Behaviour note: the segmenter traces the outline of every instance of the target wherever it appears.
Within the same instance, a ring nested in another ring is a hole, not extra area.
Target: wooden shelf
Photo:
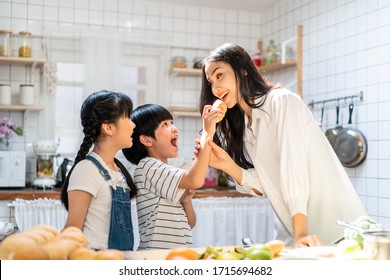
[[[31,58],[13,57],[1,57],[0,55],[0,64],[6,64],[25,65],[43,64],[46,62],[46,58]]]
[[[201,69],[185,68],[172,68],[170,71],[170,75],[175,76],[201,76],[202,72]]]
[[[257,68],[260,73],[261,71],[270,72],[286,69],[291,67],[295,67],[297,65],[296,61],[287,61],[283,64],[279,61],[277,61],[275,62],[263,65]]]
[[[38,106],[32,105],[34,106],[17,105],[0,105],[0,110],[18,111],[24,111],[28,110],[35,111],[43,110],[43,108],[42,106]]]

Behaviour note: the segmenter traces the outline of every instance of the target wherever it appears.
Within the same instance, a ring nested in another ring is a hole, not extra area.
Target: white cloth
[[[273,227],[274,223],[273,216],[273,211],[267,198],[241,197],[209,197],[207,198],[201,198],[193,199],[193,205],[197,218],[197,222],[195,226],[192,230],[194,247],[219,246],[229,246],[242,245],[242,238],[249,237],[254,243],[263,243],[273,239]]]
[[[20,231],[22,232],[30,228],[39,224],[45,224],[54,226],[58,231],[62,230],[65,224],[67,216],[67,212],[60,200],[54,199],[44,198],[40,198],[32,200],[28,200],[16,198],[12,205],[15,209],[15,217],[16,223]]]
[[[92,197],[84,223],[83,230],[88,239],[90,247],[96,249],[106,249],[108,246],[108,240],[110,224],[110,220],[112,197],[109,185],[122,185],[127,184],[120,172],[115,172],[108,167],[97,153],[92,152],[90,155],[96,158],[109,173],[112,179],[108,181],[106,181],[94,163],[89,160],[82,160],[76,165],[70,177],[69,182],[68,192],[74,190],[81,190],[90,193]]]
[[[244,138],[246,150],[252,161],[255,169],[243,170],[243,177],[242,186],[237,186],[238,190],[247,193],[254,187],[267,195],[275,211],[291,238],[293,231],[292,216],[300,212],[308,217],[309,234],[319,235],[325,244],[330,244],[343,236],[343,228],[335,224],[337,219],[354,220],[361,215],[366,215],[366,211],[349,178],[329,143],[310,112],[299,96],[285,89],[274,89],[267,95],[263,106],[259,109],[252,109],[252,123],[250,127],[247,115],[245,118],[246,126]]]
[[[174,167],[164,163],[154,158],[148,157],[141,160],[134,171],[134,182],[137,188],[137,194],[136,198],[140,236],[140,242],[139,249],[169,249],[179,247],[188,247],[192,246],[192,238],[191,229],[188,223],[188,219],[180,199],[186,189],[178,188],[178,186],[185,170]]]

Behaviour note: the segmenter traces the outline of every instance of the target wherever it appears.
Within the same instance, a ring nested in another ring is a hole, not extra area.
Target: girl
[[[140,242],[139,249],[169,249],[177,247],[187,247],[192,245],[191,229],[195,224],[196,218],[191,199],[195,189],[202,187],[205,177],[208,165],[211,149],[207,142],[208,138],[212,139],[215,132],[216,121],[225,114],[219,109],[212,109],[212,105],[206,105],[203,110],[203,131],[200,143],[200,149],[197,157],[188,171],[171,166],[167,164],[169,158],[174,158],[178,156],[178,130],[173,124],[173,117],[167,109],[159,105],[147,104],[135,109],[131,115],[132,121],[136,124],[133,147],[122,150],[125,156],[130,162],[137,165],[134,174],[134,179],[137,189],[137,208],[140,236]]]
[[[135,186],[127,170],[115,156],[118,151],[132,146],[132,134],[135,126],[130,117],[133,105],[131,99],[125,94],[103,90],[90,95],[83,103],[81,109],[81,122],[83,127],[84,137],[73,166],[66,178],[61,193],[61,199],[68,212],[68,218],[64,227],[75,226],[81,229],[87,237],[91,248],[98,249],[105,249],[110,248],[122,250],[132,250],[134,241],[131,213],[131,198],[135,196],[136,192]]]
[[[200,104],[200,108],[218,98],[225,102],[228,108],[225,118],[218,125],[214,143],[210,141],[213,151],[210,161],[211,166],[220,169],[231,176],[236,182],[239,191],[256,196],[267,195],[277,216],[276,222],[278,234],[276,238],[284,240],[288,245],[303,246],[314,246],[335,241],[342,237],[344,229],[335,223],[337,219],[354,220],[361,215],[366,215],[366,211],[338,158],[310,112],[299,96],[278,85],[273,85],[265,81],[254,66],[250,56],[242,47],[232,44],[224,44],[210,53],[203,62],[203,77]],[[226,152],[215,143],[225,146]]]

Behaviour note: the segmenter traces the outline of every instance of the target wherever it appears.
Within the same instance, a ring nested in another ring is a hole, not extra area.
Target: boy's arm
[[[183,194],[180,200],[186,213],[189,226],[192,228],[195,226],[196,222],[196,216],[192,203],[192,199],[195,193],[195,191],[193,190],[186,190]]]
[[[207,143],[208,139],[213,139],[215,131],[216,124],[219,120],[224,114],[222,110],[214,110],[208,111],[213,107],[210,105],[205,105],[203,113],[203,130],[202,135],[200,141],[200,149],[190,169],[183,176],[179,184],[179,188],[193,189],[197,189],[203,186],[207,170],[209,163],[211,148]]]

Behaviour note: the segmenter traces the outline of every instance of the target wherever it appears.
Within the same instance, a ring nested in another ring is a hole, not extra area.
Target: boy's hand
[[[192,190],[186,189],[182,196],[181,195],[180,201],[182,204],[186,204],[186,203],[190,202],[194,195],[195,194],[195,190]]]

